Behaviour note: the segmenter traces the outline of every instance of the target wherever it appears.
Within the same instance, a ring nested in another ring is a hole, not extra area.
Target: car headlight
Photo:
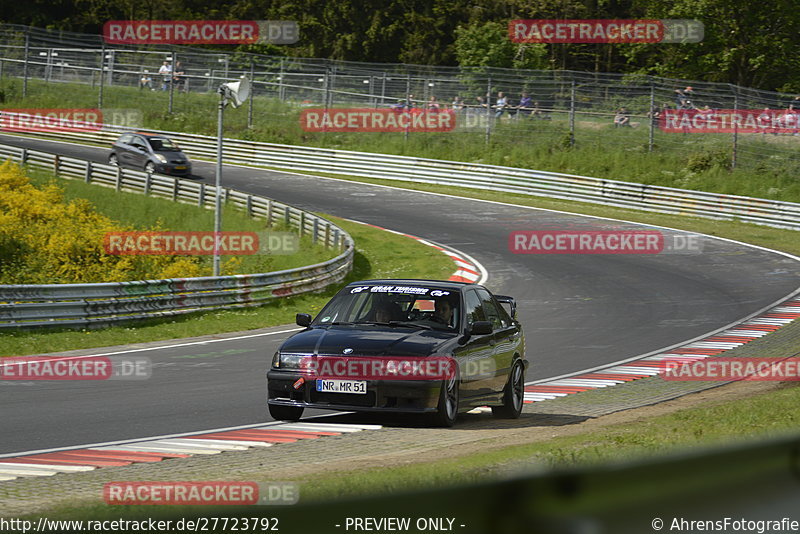
[[[167,161],[166,157],[161,154],[155,154],[155,157],[162,163],[167,163]]]
[[[304,358],[308,358],[308,355],[298,354],[282,354],[277,351],[273,359],[273,367],[283,369],[288,369],[297,370],[301,368],[301,364]]]

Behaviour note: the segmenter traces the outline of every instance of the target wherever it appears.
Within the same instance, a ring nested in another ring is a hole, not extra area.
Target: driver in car
[[[450,300],[443,299],[439,299],[435,301],[435,307],[432,319],[437,322],[450,326],[452,323],[454,308]]]

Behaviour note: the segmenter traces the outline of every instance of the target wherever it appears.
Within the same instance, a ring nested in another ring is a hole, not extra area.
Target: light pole
[[[250,88],[250,82],[246,76],[242,76],[240,81],[221,84],[217,91],[220,96],[218,107],[217,146],[217,154],[215,184],[216,188],[215,203],[215,216],[214,229],[215,233],[213,263],[213,276],[220,276],[220,255],[219,246],[222,223],[222,190],[221,186],[222,166],[223,131],[223,119],[225,106],[230,103],[233,108],[237,108],[248,99]]]

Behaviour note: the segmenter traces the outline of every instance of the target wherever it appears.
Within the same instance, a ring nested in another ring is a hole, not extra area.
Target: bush
[[[688,155],[686,167],[690,172],[701,172],[709,170],[715,167],[727,170],[731,170],[731,158],[730,154],[723,150],[710,150],[712,151],[694,152]]]
[[[0,166],[0,284],[86,283],[107,282],[201,276],[201,269],[196,259],[177,256],[120,256],[106,254],[103,244],[106,233],[131,231],[135,229],[119,225],[106,216],[97,213],[89,201],[82,199],[65,202],[62,190],[53,183],[38,189],[32,184],[19,166],[8,161]]]

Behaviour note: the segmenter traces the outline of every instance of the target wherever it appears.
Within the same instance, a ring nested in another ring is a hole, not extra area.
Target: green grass
[[[126,344],[248,330],[283,324],[293,323],[295,314],[299,312],[316,313],[338,291],[338,286],[318,293],[278,299],[260,307],[193,313],[179,318],[146,321],[133,326],[117,326],[99,330],[73,331],[26,331],[0,334],[0,356],[11,356],[41,354],[51,352]],[[330,216],[325,216],[349,232],[356,242],[354,269],[345,282],[371,278],[396,278],[405,277],[447,279],[455,270],[452,260],[437,250],[419,243],[415,240]]]
[[[568,467],[578,467],[611,462],[625,462],[683,450],[705,447],[714,447],[782,435],[795,431],[800,423],[800,388],[793,383],[779,390],[729,402],[718,401],[701,407],[684,409],[665,415],[640,419],[636,424],[616,424],[597,430],[582,432],[575,435],[543,439],[537,442],[498,448],[485,452],[444,460],[345,472],[324,473],[309,480],[300,480],[302,501],[312,501],[368,495],[385,494],[424,488],[440,488],[444,486],[483,482],[492,477]]]
[[[225,114],[225,136],[249,140],[415,156],[554,171],[665,186],[800,202],[800,157],[798,153],[800,138],[788,136],[739,135],[738,168],[730,170],[733,137],[729,134],[690,135],[655,132],[655,151],[648,153],[648,126],[644,117],[635,117],[638,128],[614,129],[610,117],[579,115],[576,121],[575,147],[570,147],[567,114],[554,114],[551,121],[501,121],[494,129],[489,144],[484,143],[485,128],[479,127],[448,133],[412,133],[406,141],[403,133],[308,133],[300,128],[298,117],[302,108],[292,103],[257,96],[254,100],[254,127],[247,129],[247,107]],[[168,94],[163,92],[140,91],[136,87],[105,87],[103,108],[141,110],[146,128],[216,135],[216,95],[203,93],[174,94],[174,113],[167,113]],[[4,107],[97,107],[97,88],[74,84],[47,84],[38,80],[29,80],[29,97],[21,99],[21,81],[5,79],[0,84],[5,93]]]
[[[89,200],[97,211],[119,223],[132,226],[139,230],[156,228],[172,231],[214,231],[214,211],[197,206],[131,192],[117,192],[113,189],[89,184],[77,180],[53,178],[52,173],[41,171],[29,172],[32,182],[37,186],[53,182],[64,191],[66,201],[81,198]],[[244,274],[269,272],[293,268],[325,261],[336,256],[336,251],[313,244],[311,237],[307,235],[301,238],[299,251],[293,254],[281,254],[227,255],[223,257],[223,267],[228,266],[226,274]],[[230,206],[223,209],[222,231],[259,232],[297,232],[284,224],[275,224],[271,227],[266,226],[265,220],[248,217],[243,211]],[[209,276],[213,273],[212,256],[197,256],[205,275]],[[236,257],[237,263],[226,263]]]

